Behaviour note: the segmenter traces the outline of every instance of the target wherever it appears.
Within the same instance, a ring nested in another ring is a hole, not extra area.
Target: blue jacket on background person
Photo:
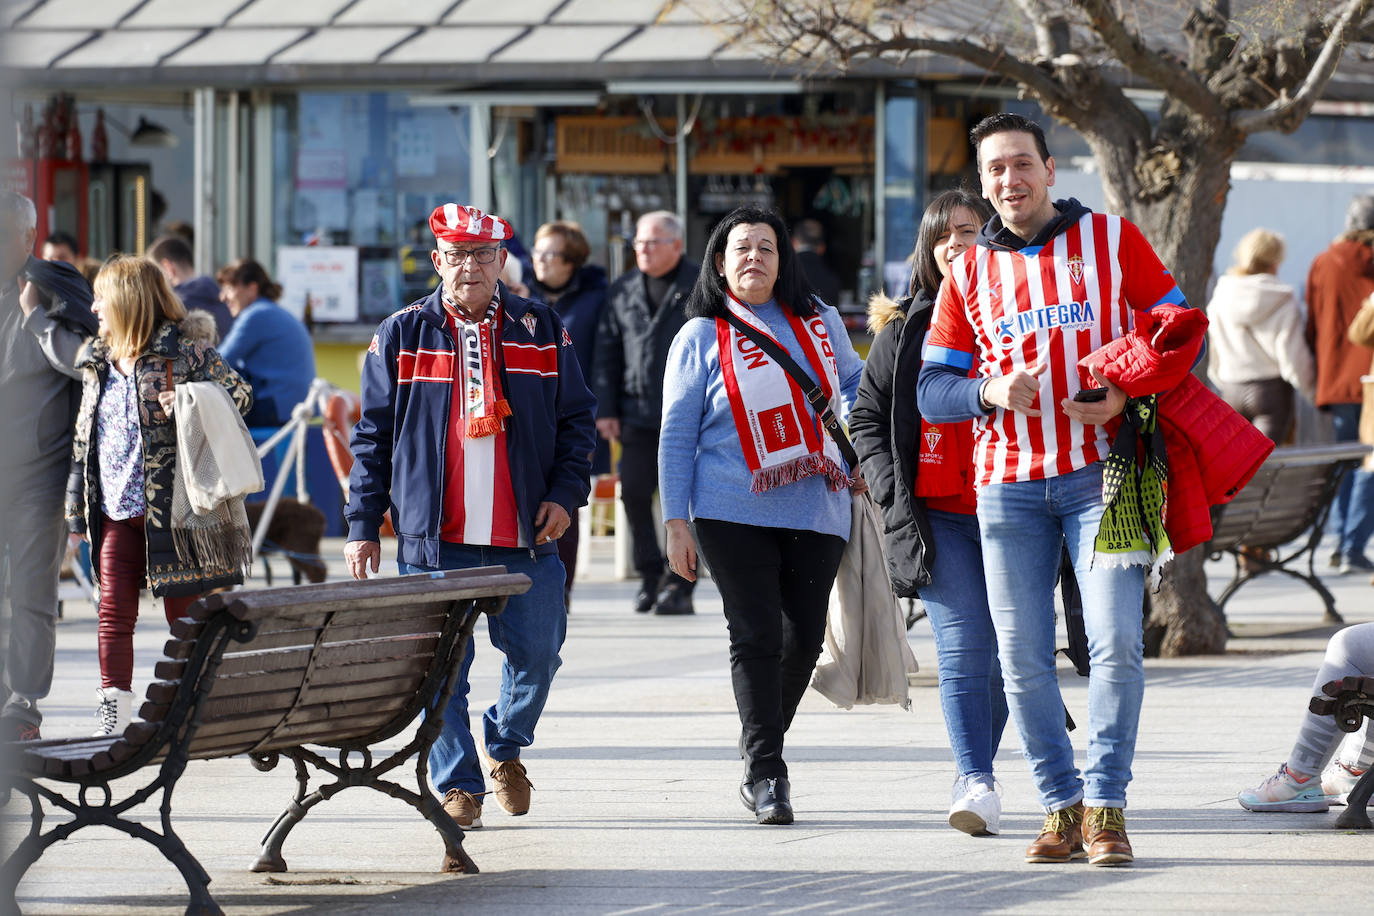
[[[361,414],[350,444],[355,458],[345,516],[349,525],[349,540],[377,541],[383,514],[391,508],[400,563],[439,568],[445,457],[456,349],[441,302],[441,288],[380,322],[362,371]],[[503,312],[500,384],[513,413],[506,429],[511,481],[525,543],[534,545],[535,515],[541,502],[554,501],[571,514],[587,502],[591,456],[595,439],[595,400],[582,377],[571,336],[553,309],[543,303],[517,297],[501,283],[499,293]],[[420,354],[431,356],[434,377],[422,378]],[[556,553],[555,542],[532,546],[531,554]]]
[[[254,398],[253,410],[244,418],[249,427],[281,426],[289,420],[294,407],[305,398],[316,375],[313,342],[305,326],[292,314],[268,299],[258,299],[237,315],[229,334],[218,347],[219,353],[228,364],[252,385]]]

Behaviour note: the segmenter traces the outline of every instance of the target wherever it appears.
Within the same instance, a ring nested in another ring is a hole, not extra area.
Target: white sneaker
[[[99,722],[99,729],[93,733],[91,737],[103,737],[122,734],[132,720],[132,706],[135,695],[130,691],[113,688],[98,688],[97,694],[101,701],[96,711],[96,717]]]
[[[948,823],[956,829],[974,836],[998,835],[1000,823],[1001,803],[991,776],[987,774],[979,774],[968,777],[962,777],[955,783],[955,798],[949,810]]]
[[[1337,760],[1333,760],[1321,775],[1321,783],[1322,791],[1326,796],[1329,803],[1337,805],[1346,805],[1348,793],[1353,790],[1360,778],[1364,775],[1364,771],[1355,769]]]

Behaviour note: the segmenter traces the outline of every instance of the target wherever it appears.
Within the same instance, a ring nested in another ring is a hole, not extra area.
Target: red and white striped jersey
[[[465,404],[463,371],[454,371],[458,353],[436,354],[448,361],[438,373],[452,384],[445,456],[443,507],[440,534],[441,541],[466,545],[512,547],[521,546],[517,509],[512,486],[507,448],[507,433],[504,428],[492,435],[473,437],[467,435],[468,412]],[[456,339],[461,339],[463,318],[449,312],[450,330]],[[502,314],[498,309],[498,323]]]
[[[1133,311],[1145,312],[1162,302],[1184,302],[1180,289],[1136,226],[1117,216],[1087,213],[1041,247],[1028,246],[1018,251],[992,249],[980,244],[962,253],[953,263],[950,278],[941,286],[923,359],[966,371],[975,366],[979,377],[997,377],[1047,361],[1049,367],[1039,378],[1038,419],[999,408],[975,421],[974,461],[979,484],[1033,480],[1063,475],[1106,457],[1110,447],[1105,427],[1081,425],[1063,413],[1059,403],[1081,389],[1078,361],[1134,327]]]

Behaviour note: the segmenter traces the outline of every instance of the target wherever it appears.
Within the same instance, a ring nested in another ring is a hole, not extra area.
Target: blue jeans
[[[1065,808],[1080,800],[1093,807],[1125,807],[1144,688],[1142,626],[1144,567],[1110,568],[1094,561],[1094,542],[1102,515],[1102,463],[1058,477],[985,486],[979,493],[978,516],[982,533],[989,603],[997,635],[1007,697],[1042,804],[1048,812]],[[1067,732],[1055,658],[1055,584],[1062,543],[1068,547],[1081,589],[1092,670],[1089,682],[1088,747],[1085,771],[1080,778]]]
[[[566,614],[563,595],[565,572],[556,552],[532,558],[528,549],[443,544],[440,552],[441,569],[460,569],[501,564],[510,572],[528,574],[533,584],[525,594],[511,596],[502,614],[487,618],[491,644],[505,654],[499,698],[484,714],[484,738],[488,755],[494,763],[518,757],[521,749],[532,744],[534,730],[548,698],[552,680],[561,663],[559,652],[566,634]],[[443,714],[443,730],[429,752],[429,776],[441,795],[454,788],[477,794],[486,790],[482,769],[469,726],[469,673],[477,644],[475,638],[469,641],[453,696]],[[433,568],[398,562],[401,574],[432,572]]]
[[[918,591],[931,623],[938,657],[940,703],[958,772],[960,777],[989,775],[1009,714],[998,661],[996,635],[989,610],[978,521],[975,516],[932,510],[927,513],[933,537],[935,559],[931,569],[931,583]]]
[[[1339,537],[1339,548],[1345,557],[1354,557],[1362,555],[1374,530],[1374,472],[1357,469],[1348,473],[1341,482],[1326,529]],[[1357,441],[1361,404],[1338,404],[1329,406],[1336,442]]]

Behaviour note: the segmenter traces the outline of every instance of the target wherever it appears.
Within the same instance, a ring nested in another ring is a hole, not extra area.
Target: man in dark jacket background
[[[165,235],[154,241],[147,251],[146,257],[159,267],[177,295],[188,309],[201,309],[214,317],[218,337],[221,342],[227,337],[234,319],[228,307],[220,299],[220,287],[211,276],[196,275],[192,251],[189,244],[179,236]]]
[[[1315,352],[1317,375],[1315,405],[1332,417],[1336,442],[1356,441],[1363,396],[1361,377],[1368,372],[1374,352],[1347,339],[1347,330],[1363,304],[1374,294],[1374,194],[1354,197],[1347,211],[1345,232],[1315,258],[1309,272],[1306,293],[1308,306],[1307,341]],[[1327,528],[1340,540],[1330,562],[1343,573],[1353,571],[1374,572],[1374,565],[1364,552],[1374,528],[1374,473],[1357,469],[1342,479]]]
[[[519,752],[531,744],[556,671],[565,634],[564,571],[554,543],[568,530],[572,514],[586,502],[594,432],[595,401],[584,382],[570,335],[550,306],[516,296],[498,284],[512,230],[505,220],[450,203],[436,208],[429,221],[436,240],[431,259],[443,282],[434,292],[382,321],[369,347],[361,374],[361,415],[350,444],[356,460],[350,476],[346,562],[355,579],[377,571],[381,554],[378,531],[387,508],[398,536],[398,566],[403,574],[496,565],[530,576],[530,591],[511,597],[500,617],[488,619],[491,643],[504,654],[499,697],[482,718],[486,756],[497,802],[513,816],[529,811],[531,785]],[[476,639],[465,654],[455,691],[443,717],[443,728],[429,755],[430,775],[450,816],[464,829],[479,828],[486,787],[468,716],[469,675]]]
[[[40,304],[38,287],[26,279],[35,239],[36,210],[32,201],[12,192],[0,190],[0,510],[5,522],[0,528],[0,602],[5,608],[4,628],[8,631],[3,665],[3,712],[0,716],[0,742],[39,739],[41,718],[37,703],[49,693],[53,672],[59,567],[64,543],[63,494],[71,460],[74,406],[79,396],[79,374],[74,367],[77,353],[95,326],[89,311],[89,292],[79,274],[62,265],[84,292],[84,302],[68,302],[66,307],[85,310],[86,332],[53,316]]]
[[[698,266],[684,259],[683,225],[670,211],[654,211],[639,217],[634,242],[636,267],[618,278],[609,290],[594,360],[592,386],[598,401],[597,429],[605,439],[621,441],[620,486],[633,546],[633,563],[643,583],[635,599],[635,611],[662,614],[692,614],[693,584],[669,571],[659,544],[651,504],[658,486],[657,461],[663,394],[663,380],[669,346],[686,319],[682,309],[698,274]]]

